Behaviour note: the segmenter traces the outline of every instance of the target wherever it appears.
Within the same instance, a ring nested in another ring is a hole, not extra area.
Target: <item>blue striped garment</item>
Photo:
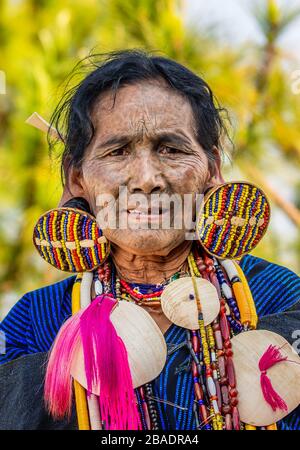
[[[10,361],[23,355],[41,352],[47,352],[50,348],[61,325],[71,314],[71,292],[75,277],[73,276],[55,284],[37,290],[24,295],[11,310],[0,326],[1,334],[5,334],[6,342],[6,353],[0,356],[0,364]],[[183,345],[186,339],[186,330],[173,324],[165,333],[165,337],[168,348],[168,356],[166,364],[161,374],[152,382],[153,394],[156,400],[160,426],[161,430],[188,430],[195,429],[195,423],[192,410],[194,398],[193,381],[190,369],[189,353],[187,347]],[[268,262],[262,259],[247,255],[242,259],[241,266],[248,280],[256,305],[259,317],[282,312],[287,310],[296,304],[300,295],[300,278],[288,269]],[[300,429],[300,412],[299,408],[279,423],[279,429],[292,430]]]

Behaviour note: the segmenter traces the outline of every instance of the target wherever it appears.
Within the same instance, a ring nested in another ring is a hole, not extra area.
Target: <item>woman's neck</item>
[[[144,283],[149,284],[160,284],[171,277],[172,275],[181,270],[185,271],[187,268],[187,258],[192,246],[192,241],[185,241],[171,251],[167,256],[153,255],[142,256],[134,254],[117,246],[112,245],[111,252],[112,258],[118,273],[121,278],[128,282]]]

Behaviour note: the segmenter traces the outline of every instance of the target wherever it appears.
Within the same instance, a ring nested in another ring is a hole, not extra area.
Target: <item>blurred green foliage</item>
[[[295,231],[300,223],[299,205],[300,189],[297,179],[300,155],[300,96],[293,92],[291,75],[297,66],[292,57],[281,50],[278,44],[280,37],[299,14],[297,10],[279,9],[275,0],[262,0],[252,12],[263,37],[262,46],[252,42],[239,46],[230,46],[218,38],[214,31],[186,25],[184,19],[185,2],[176,0],[84,0],[23,0],[16,1],[0,0],[0,69],[6,76],[6,94],[0,96],[0,282],[4,309],[24,292],[55,281],[64,276],[41,260],[35,252],[31,241],[33,225],[41,213],[55,207],[61,195],[59,161],[49,158],[45,135],[23,123],[32,112],[37,111],[48,120],[63,91],[63,82],[76,63],[91,52],[104,52],[125,48],[145,48],[175,59],[203,76],[211,86],[221,104],[229,110],[232,120],[235,151],[225,145],[225,150],[231,154],[231,164],[225,164],[224,170],[228,177],[248,179],[262,186],[269,193],[274,211],[282,211],[287,219],[276,213],[269,233],[255,253],[299,271],[299,240]],[[296,236],[292,243],[287,240],[286,226]]]

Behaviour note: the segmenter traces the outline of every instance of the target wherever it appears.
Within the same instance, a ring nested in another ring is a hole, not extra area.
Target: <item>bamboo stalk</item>
[[[30,125],[44,132],[44,133],[48,133],[48,131],[54,137],[60,140],[61,140],[61,138],[56,128],[52,127],[49,126],[51,125],[36,112],[34,112],[25,122],[25,123]]]

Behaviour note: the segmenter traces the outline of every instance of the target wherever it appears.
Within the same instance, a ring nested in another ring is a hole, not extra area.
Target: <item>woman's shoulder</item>
[[[259,315],[273,314],[287,310],[300,300],[300,279],[298,275],[289,269],[285,267],[251,255],[247,255],[242,258],[241,263],[241,267],[246,275],[257,309]]]
[[[66,299],[70,298],[73,285],[76,278],[75,276],[72,276],[52,284],[44,286],[35,290],[29,292],[24,295],[25,298],[30,299],[32,308],[38,303],[40,303],[44,306],[49,302],[53,305],[53,307],[64,304]],[[43,304],[41,302],[45,302]]]
[[[73,285],[76,277],[72,276],[52,284],[44,286],[35,290],[26,293],[14,306],[11,311],[15,312],[22,309],[22,306],[25,302],[28,307],[30,316],[34,319],[39,319],[42,321],[48,316],[54,317],[54,320],[59,320],[60,316],[70,315],[71,311],[71,294]]]
[[[71,293],[75,278],[74,276],[52,284],[26,293],[13,307],[9,312],[0,325],[1,343],[2,351],[0,355],[0,364],[16,358],[25,354],[48,351],[49,350],[58,331],[62,324],[71,314]]]

